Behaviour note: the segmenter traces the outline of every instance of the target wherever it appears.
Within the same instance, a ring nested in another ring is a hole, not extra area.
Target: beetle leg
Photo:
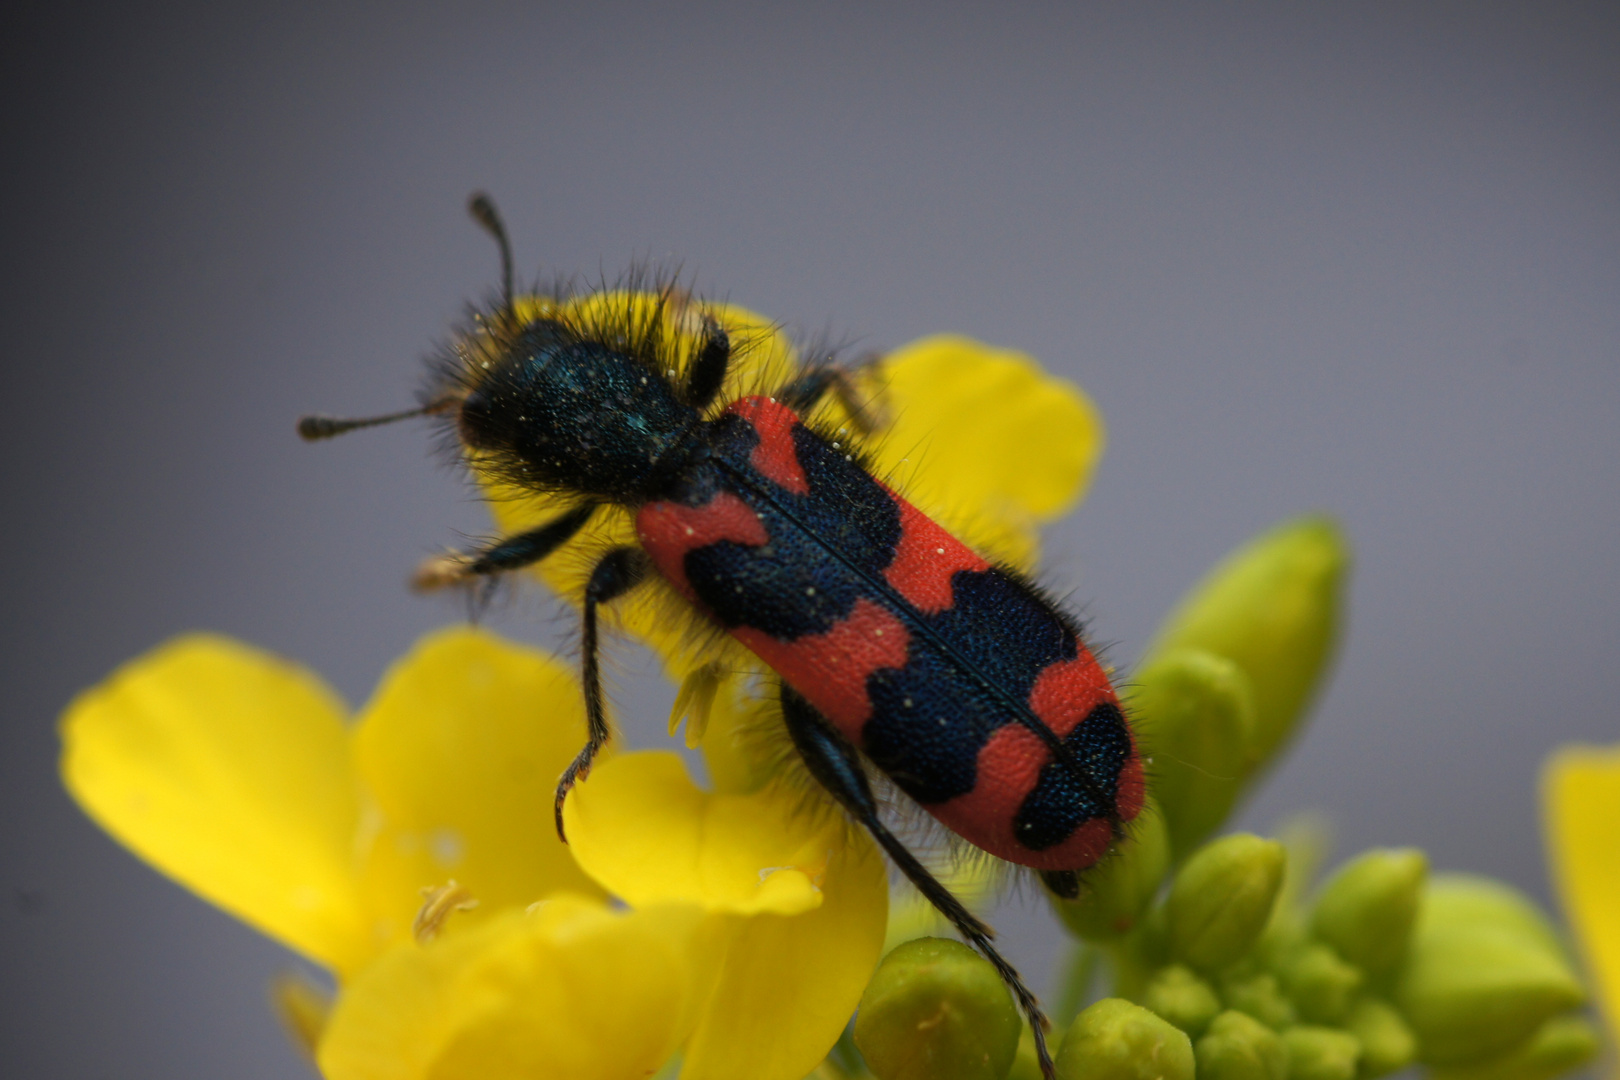
[[[1030,1024],[1044,1078],[1051,1080],[1056,1076],[1044,1034],[1049,1025],[1034,994],[1027,988],[1018,972],[998,952],[991,942],[993,931],[975,916],[917,860],[907,847],[879,820],[877,804],[856,749],[805,698],[783,683],[779,697],[789,734],[810,772],[872,836],[917,889],[997,971],[1018,1002]]]
[[[479,550],[468,552],[455,552],[433,557],[421,563],[412,578],[412,586],[419,591],[431,591],[443,587],[467,584],[477,579],[524,567],[543,560],[578,533],[597,508],[597,504],[586,503],[535,529],[499,540]]]
[[[777,399],[802,414],[814,408],[831,391],[843,406],[856,430],[866,436],[882,425],[872,400],[860,392],[851,376],[851,368],[827,360],[804,366],[793,381],[775,393]]]
[[[731,346],[729,336],[716,320],[707,315],[703,315],[704,337],[697,356],[688,373],[684,393],[687,404],[701,411],[713,402],[721,389],[728,370],[731,356]]]
[[[650,567],[650,560],[639,548],[621,547],[609,551],[596,563],[586,586],[583,605],[582,676],[588,733],[587,743],[562,775],[557,786],[554,805],[555,823],[559,838],[566,842],[562,813],[566,796],[575,783],[587,775],[593,759],[610,737],[604,708],[599,666],[598,607],[627,593],[643,580]]]

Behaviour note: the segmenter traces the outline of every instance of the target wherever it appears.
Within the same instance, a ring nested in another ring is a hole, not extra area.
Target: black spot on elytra
[[[964,658],[977,673],[1015,702],[1027,703],[1037,677],[1051,664],[1075,658],[1078,644],[1072,629],[1038,595],[1009,573],[992,567],[983,571],[958,571],[952,578],[954,604],[944,612],[916,618],[926,633],[913,633],[909,659],[904,668],[873,673],[866,685],[875,709],[862,734],[864,751],[912,796],[925,805],[938,804],[971,791],[976,783],[976,756],[999,727],[1018,720],[1011,709],[963,669],[956,657]],[[930,637],[948,645],[952,655],[929,645]]]
[[[1035,789],[1026,797],[1015,818],[1014,833],[1021,844],[1034,851],[1049,849],[1065,841],[1079,825],[1095,817],[1117,818],[1117,789],[1119,774],[1131,752],[1131,741],[1123,714],[1114,702],[1099,702],[1063,741],[1092,783],[1082,785],[1070,771],[1056,762],[1049,762],[1042,768]]]
[[[870,593],[861,574],[879,579],[893,558],[900,534],[898,506],[858,462],[851,461],[802,424],[792,428],[792,441],[809,490],[799,495],[762,476],[749,461],[760,436],[747,419],[730,413],[711,423],[709,437],[717,467],[743,477],[747,483],[721,481],[757,513],[769,539],[759,546],[723,541],[687,552],[683,564],[688,581],[702,603],[727,629],[749,626],[783,640],[822,634],[850,615],[859,596]]]

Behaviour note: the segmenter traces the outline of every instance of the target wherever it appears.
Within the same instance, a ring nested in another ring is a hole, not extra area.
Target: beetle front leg
[[[598,608],[627,593],[643,580],[651,566],[649,558],[638,548],[621,546],[606,553],[593,568],[585,589],[582,624],[582,678],[587,720],[587,743],[562,775],[557,786],[554,806],[555,824],[559,838],[566,842],[563,820],[563,805],[569,791],[577,781],[586,778],[594,758],[610,737],[604,706],[599,665]]]
[[[534,529],[499,540],[481,549],[468,552],[455,552],[430,558],[419,566],[412,578],[412,588],[424,592],[466,584],[482,579],[488,580],[501,573],[525,567],[545,559],[578,533],[587,523],[597,508],[597,504],[585,503]]]

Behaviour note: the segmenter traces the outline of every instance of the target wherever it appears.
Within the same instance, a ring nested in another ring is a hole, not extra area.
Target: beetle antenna
[[[382,425],[405,419],[444,412],[455,404],[456,398],[444,397],[417,408],[369,418],[338,418],[320,415],[306,415],[298,420],[297,431],[305,441],[315,441],[330,438],[357,429]]]
[[[513,257],[510,242],[503,222],[490,196],[482,192],[475,192],[469,200],[469,211],[480,226],[494,238],[498,245],[502,264],[502,289],[503,311],[509,321],[514,317],[513,296]]]

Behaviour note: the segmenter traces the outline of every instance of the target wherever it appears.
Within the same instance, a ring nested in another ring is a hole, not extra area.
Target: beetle
[[[442,416],[474,472],[525,491],[564,495],[569,508],[541,526],[438,561],[424,573],[428,584],[472,583],[538,563],[577,535],[606,505],[633,511],[637,543],[601,553],[587,577],[582,604],[582,662],[588,741],[558,781],[554,806],[560,836],[564,800],[609,737],[599,671],[599,608],[659,579],[701,616],[747,647],[775,673],[782,723],[810,775],[872,836],[903,874],[999,972],[1030,1021],[1044,1074],[1053,1076],[1040,1004],[992,943],[993,932],[937,880],[880,818],[868,762],[947,827],[990,854],[1036,870],[1059,895],[1078,895],[1078,873],[1100,860],[1144,804],[1143,764],[1118,696],[1073,619],[1021,575],[980,556],[873,473],[844,432],[825,429],[812,416],[822,399],[837,393],[861,420],[848,370],[828,361],[808,364],[775,390],[722,402],[720,393],[737,351],[725,326],[702,308],[696,346],[684,346],[632,319],[568,317],[553,309],[521,310],[514,297],[510,240],[491,200],[480,193],[469,208],[500,248],[503,290],[413,410],[365,419],[302,418],[298,431],[309,440],[414,416]]]

